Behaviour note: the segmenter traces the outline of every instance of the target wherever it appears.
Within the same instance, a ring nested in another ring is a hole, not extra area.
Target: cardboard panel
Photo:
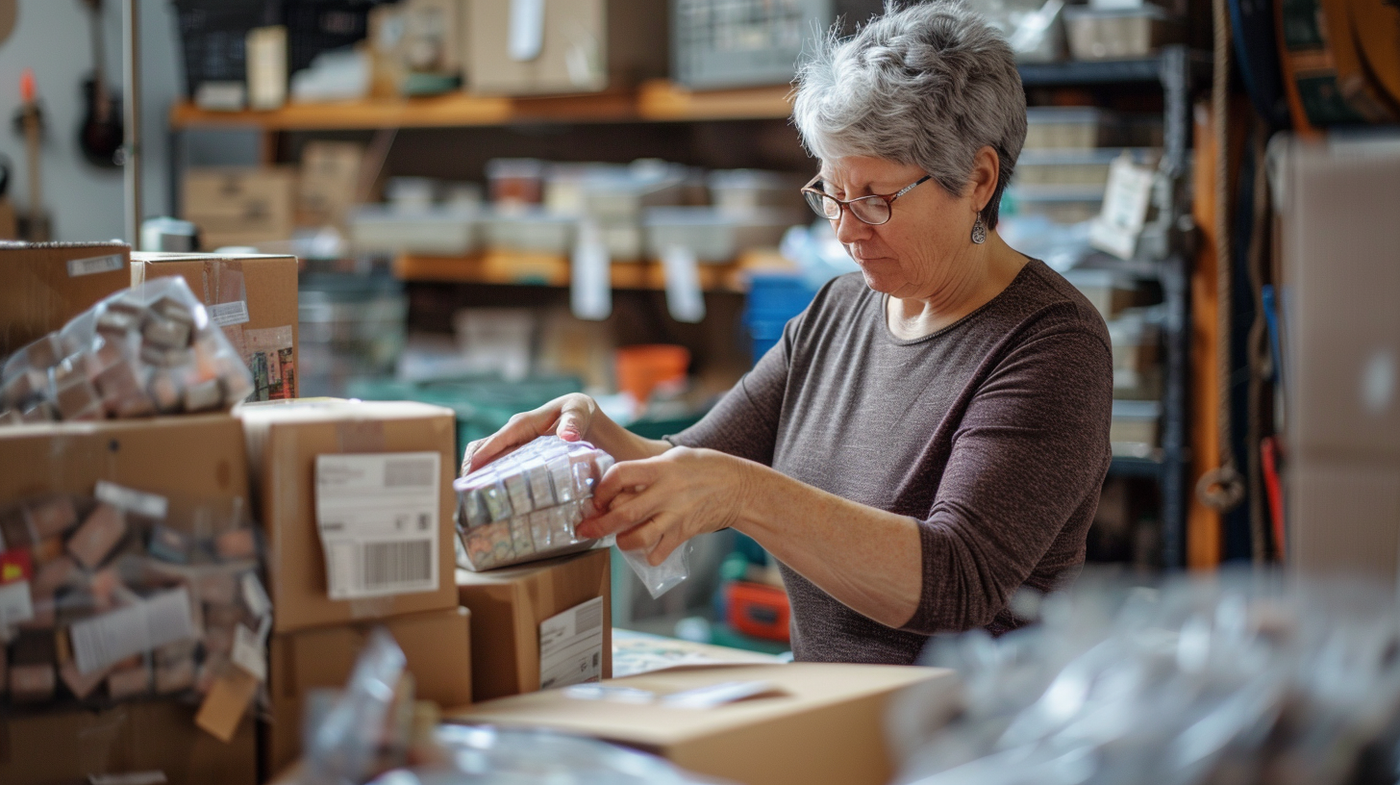
[[[603,597],[602,678],[610,678],[612,671],[610,550],[600,549],[560,558],[480,573],[459,569],[456,574],[458,602],[472,611],[474,695],[481,701],[540,690],[540,622],[594,598]]]
[[[417,612],[453,608],[458,605],[453,581],[455,496],[451,486],[457,466],[455,450],[455,416],[449,409],[421,404],[312,399],[242,405],[233,412],[243,423],[251,469],[255,510],[267,534],[269,588],[275,608],[275,631],[280,633]],[[316,519],[315,472],[317,455],[411,452],[432,451],[439,452],[441,476],[438,516],[438,586],[437,590],[353,600],[329,599],[325,559]]]
[[[417,698],[435,701],[444,708],[465,705],[472,702],[470,613],[464,607],[392,618],[376,623],[330,627],[274,636],[271,640],[269,686],[272,701],[271,720],[264,730],[264,763],[266,772],[278,772],[295,761],[301,750],[301,726],[306,692],[319,688],[338,688],[344,686],[372,628],[380,623],[392,634],[406,655],[408,671],[414,675]]]
[[[56,243],[29,244],[0,242],[0,358],[5,357],[47,333],[59,329],[68,321],[107,296],[128,287],[130,279],[130,246],[115,242]]]
[[[1400,574],[1400,462],[1388,464],[1325,462],[1305,462],[1290,468],[1289,498],[1289,562],[1296,571],[1311,574],[1355,575],[1394,581]]]

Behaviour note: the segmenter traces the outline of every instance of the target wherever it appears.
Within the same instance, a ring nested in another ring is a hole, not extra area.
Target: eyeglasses
[[[801,190],[809,206],[819,215],[832,221],[839,220],[843,206],[857,219],[869,225],[882,225],[892,218],[892,202],[931,178],[931,174],[924,177],[892,194],[873,194],[849,200],[842,200],[828,194],[822,189],[820,177],[815,178],[805,186]]]

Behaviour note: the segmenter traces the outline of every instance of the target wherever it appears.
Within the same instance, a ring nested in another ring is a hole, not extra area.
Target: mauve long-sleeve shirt
[[[780,565],[792,605],[792,646],[797,660],[906,664],[915,662],[930,634],[984,627],[996,634],[1018,626],[1007,604],[1020,586],[1048,592],[1075,578],[1084,560],[1086,537],[1110,461],[1109,432],[1112,398],[1112,357],[1105,321],[1081,294],[1041,261],[1030,260],[1003,293],[957,323],[917,340],[898,339],[887,327],[884,296],[867,288],[858,272],[834,279],[820,290],[809,307],[787,324],[781,341],[697,424],[670,439],[676,444],[714,449],[765,464],[790,477],[845,498],[914,519],[919,529],[923,590],[915,613],[902,628],[890,628],[850,609],[787,566]]]

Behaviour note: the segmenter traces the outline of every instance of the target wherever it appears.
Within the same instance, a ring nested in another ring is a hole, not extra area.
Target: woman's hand
[[[597,404],[591,397],[581,393],[571,393],[555,399],[539,408],[512,416],[504,427],[491,436],[471,442],[466,447],[460,475],[465,475],[537,437],[553,432],[566,441],[580,441],[588,437],[598,411]]]
[[[603,513],[578,524],[577,531],[580,537],[595,538],[617,533],[617,544],[622,550],[644,550],[651,565],[658,565],[682,543],[697,535],[731,527],[737,522],[751,492],[754,474],[750,462],[717,451],[675,447],[656,457],[616,463],[605,475],[594,492],[594,505]]]

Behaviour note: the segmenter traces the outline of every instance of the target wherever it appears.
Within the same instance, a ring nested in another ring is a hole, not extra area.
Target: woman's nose
[[[870,225],[863,222],[852,215],[848,207],[843,206],[840,215],[836,220],[834,228],[837,239],[843,243],[849,243],[867,237],[871,229]]]

